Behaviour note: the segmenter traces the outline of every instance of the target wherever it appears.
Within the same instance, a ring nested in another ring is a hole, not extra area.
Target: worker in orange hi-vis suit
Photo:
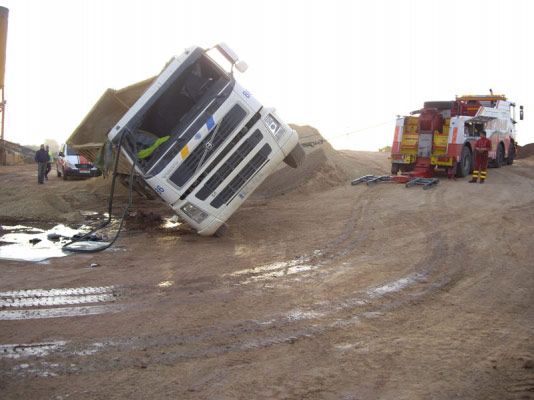
[[[476,183],[479,177],[480,179],[480,184],[484,183],[487,176],[488,154],[492,149],[492,145],[490,140],[486,138],[486,133],[483,129],[480,133],[480,137],[475,143],[475,162],[472,179],[469,183]]]

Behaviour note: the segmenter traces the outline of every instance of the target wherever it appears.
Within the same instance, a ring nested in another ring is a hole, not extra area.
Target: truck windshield
[[[186,144],[197,131],[186,128],[197,119],[210,104],[210,113],[214,103],[221,104],[229,94],[229,90],[224,90],[233,79],[227,74],[202,52],[198,52],[189,57],[163,86],[163,90],[157,94],[157,98],[139,117],[135,118],[135,125],[130,131],[134,133],[135,143],[130,139],[131,150],[137,153],[141,150],[153,147],[155,143],[158,147],[145,158],[138,161],[141,168],[147,171],[168,148],[178,142],[178,146]],[[207,121],[201,121],[202,125]]]

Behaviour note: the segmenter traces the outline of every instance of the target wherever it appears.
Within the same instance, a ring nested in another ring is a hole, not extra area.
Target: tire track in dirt
[[[109,304],[103,305],[94,305],[101,303],[113,303],[119,295],[120,290],[113,286],[106,286],[104,287],[89,287],[54,289],[40,289],[18,290],[0,292],[0,320],[17,320],[51,318],[67,317],[100,314],[110,312],[117,312],[120,308]],[[60,307],[58,306],[75,305],[74,307]]]
[[[360,292],[357,296],[343,299],[327,304],[323,302],[279,315],[273,315],[264,320],[256,321],[237,321],[230,325],[204,327],[201,333],[169,337],[170,336],[116,340],[103,344],[93,353],[82,349],[87,348],[95,348],[95,343],[67,344],[60,349],[55,349],[54,362],[58,365],[57,370],[49,371],[51,363],[43,364],[38,362],[29,370],[33,371],[42,367],[48,371],[57,374],[64,370],[69,371],[70,367],[61,361],[62,357],[68,358],[74,351],[94,355],[96,359],[79,360],[78,364],[72,366],[73,371],[123,368],[135,364],[136,358],[115,360],[114,355],[126,352],[134,352],[144,349],[147,355],[144,359],[144,364],[171,364],[191,359],[204,358],[239,351],[253,351],[308,338],[342,328],[359,324],[364,319],[375,318],[400,307],[418,301],[450,284],[451,279],[432,280],[430,275],[439,271],[436,261],[440,260],[445,250],[441,244],[434,247],[432,254],[417,265],[412,275]],[[23,374],[26,369],[12,369],[11,373],[16,375]],[[105,355],[99,351],[105,350]]]
[[[265,286],[273,278],[293,278],[300,281],[303,277],[311,278],[317,274],[324,273],[325,268],[349,254],[369,237],[370,225],[362,222],[370,207],[377,197],[376,193],[368,192],[363,199],[359,199],[352,209],[351,214],[338,236],[330,240],[320,249],[316,250],[310,254],[306,254],[294,260],[286,261],[276,261],[272,263],[233,272],[224,276],[230,285],[246,285],[252,283],[265,282]]]
[[[60,358],[57,370],[68,371],[70,367],[60,360],[76,352],[94,356],[89,359],[78,360],[79,364],[72,366],[71,371],[112,369],[131,366],[136,362],[135,357],[115,359],[118,354],[126,352],[134,353],[142,349],[146,351],[145,363],[170,364],[186,360],[209,357],[239,351],[252,351],[282,344],[290,343],[346,327],[358,325],[362,320],[376,318],[405,305],[424,300],[428,296],[454,283],[455,279],[450,270],[446,275],[440,268],[443,259],[453,258],[436,231],[429,254],[413,267],[408,275],[367,288],[354,295],[330,301],[313,303],[278,314],[264,316],[258,320],[234,321],[230,324],[203,327],[201,331],[179,336],[158,336],[149,338],[121,339],[99,343],[68,343],[53,353],[52,357]],[[325,245],[324,250],[315,253],[300,261],[323,267],[333,265],[335,261],[352,254],[367,239],[371,226],[364,221],[371,204],[375,201],[379,191],[367,191],[355,205],[351,215],[340,234]],[[237,283],[241,292],[242,276],[238,275],[208,290],[215,290],[230,283]],[[289,269],[296,267],[295,273],[305,272],[304,268],[298,268],[300,263],[282,267],[287,273],[273,276],[277,278],[287,278]],[[12,369],[12,373],[23,374],[25,369]],[[44,368],[50,368],[50,363],[40,364]],[[199,285],[198,279],[193,285]]]

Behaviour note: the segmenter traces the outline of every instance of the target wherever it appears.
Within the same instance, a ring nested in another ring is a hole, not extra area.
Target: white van
[[[93,177],[102,175],[102,172],[83,156],[67,144],[63,144],[61,147],[56,159],[56,168],[57,176],[66,180],[70,177]]]

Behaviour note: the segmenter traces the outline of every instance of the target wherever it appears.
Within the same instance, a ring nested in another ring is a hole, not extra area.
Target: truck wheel
[[[396,163],[392,163],[391,168],[391,174],[393,175],[397,175],[400,169],[400,165]]]
[[[514,161],[516,153],[515,143],[511,142],[510,143],[508,155],[507,162],[506,160],[507,165],[512,165]]]
[[[464,146],[461,155],[460,160],[457,164],[456,176],[459,177],[465,177],[469,175],[471,171],[472,163],[472,156],[471,151],[468,146]]]
[[[300,144],[297,144],[289,154],[285,157],[283,161],[289,166],[293,168],[296,168],[303,164],[305,157],[305,152],[303,148]]]
[[[505,161],[504,156],[504,147],[501,143],[500,145],[499,143],[496,155],[495,163],[495,167],[498,168],[502,167],[503,166]]]

